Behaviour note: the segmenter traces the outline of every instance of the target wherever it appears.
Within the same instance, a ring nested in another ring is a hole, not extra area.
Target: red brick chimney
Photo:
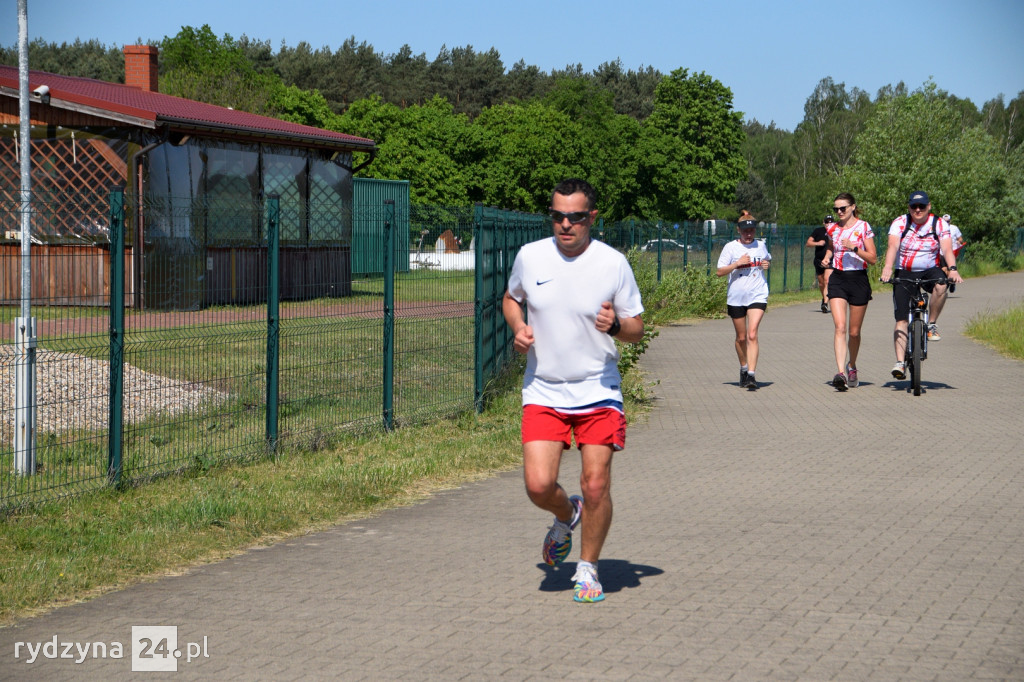
[[[158,92],[158,50],[155,46],[139,45],[125,45],[123,50],[125,57],[125,85],[136,87],[147,91]]]

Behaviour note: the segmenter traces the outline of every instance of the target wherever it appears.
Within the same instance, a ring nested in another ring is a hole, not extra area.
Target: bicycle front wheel
[[[924,340],[924,323],[922,319],[914,319],[911,324],[910,334],[911,342],[911,355],[910,362],[911,384],[912,389],[915,396],[921,395],[921,364]]]

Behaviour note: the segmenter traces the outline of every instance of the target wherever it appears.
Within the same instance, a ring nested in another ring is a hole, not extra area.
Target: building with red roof
[[[125,46],[125,85],[29,70],[31,134],[32,232],[33,242],[51,249],[88,246],[100,252],[108,242],[108,204],[111,187],[125,187],[128,210],[126,242],[131,253],[130,303],[136,307],[191,308],[220,303],[244,302],[257,289],[266,257],[266,198],[276,194],[280,200],[283,292],[285,299],[351,292],[353,174],[372,160],[377,148],[371,140],[159,93],[156,47]],[[19,141],[19,68],[0,65],[0,203],[16,202],[20,196]],[[33,280],[33,298],[60,300],[94,286],[77,281],[59,286],[60,292],[41,280],[38,289]],[[0,210],[0,238],[21,237],[15,211]],[[302,272],[326,270],[335,273],[312,291]],[[15,299],[5,265],[0,280],[0,302]],[[95,290],[80,303],[94,306],[104,292]]]

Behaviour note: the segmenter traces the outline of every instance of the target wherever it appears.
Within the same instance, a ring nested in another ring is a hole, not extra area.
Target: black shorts
[[[893,286],[894,319],[898,321],[908,319],[910,310],[910,299],[915,287],[902,285],[897,281]],[[924,271],[913,271],[897,270],[894,274],[894,278],[902,281],[928,279],[935,280],[945,276],[944,270],[937,266]],[[930,294],[934,291],[935,285],[939,282],[931,281],[922,284],[922,288]]]
[[[814,268],[816,276],[821,276],[825,274],[826,268],[820,264],[820,261],[814,261]]]
[[[746,317],[747,311],[750,309],[759,309],[763,311],[766,310],[767,304],[766,302],[756,302],[758,303],[753,303],[748,306],[735,306],[727,305],[727,313],[730,318],[739,319]]]
[[[827,295],[829,299],[837,298],[846,300],[849,305],[862,306],[867,305],[872,298],[872,293],[866,270],[833,270],[828,282]]]

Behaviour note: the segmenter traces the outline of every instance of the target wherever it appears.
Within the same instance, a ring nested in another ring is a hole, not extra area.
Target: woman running
[[[726,244],[719,259],[716,274],[720,276],[728,276],[727,311],[735,329],[735,346],[740,365],[740,386],[749,390],[757,390],[755,374],[759,350],[758,329],[766,309],[768,296],[768,285],[764,273],[770,266],[771,256],[763,242],[755,239],[757,223],[752,215],[744,211],[738,223],[740,238]]]
[[[828,297],[835,328],[834,347],[837,371],[831,383],[840,392],[859,385],[857,361],[861,339],[861,329],[867,306],[872,297],[866,266],[876,263],[877,257],[873,231],[869,224],[858,217],[855,199],[851,193],[841,193],[834,199],[833,208],[838,220],[828,227],[830,243],[823,265],[830,265],[833,269],[828,281]]]

